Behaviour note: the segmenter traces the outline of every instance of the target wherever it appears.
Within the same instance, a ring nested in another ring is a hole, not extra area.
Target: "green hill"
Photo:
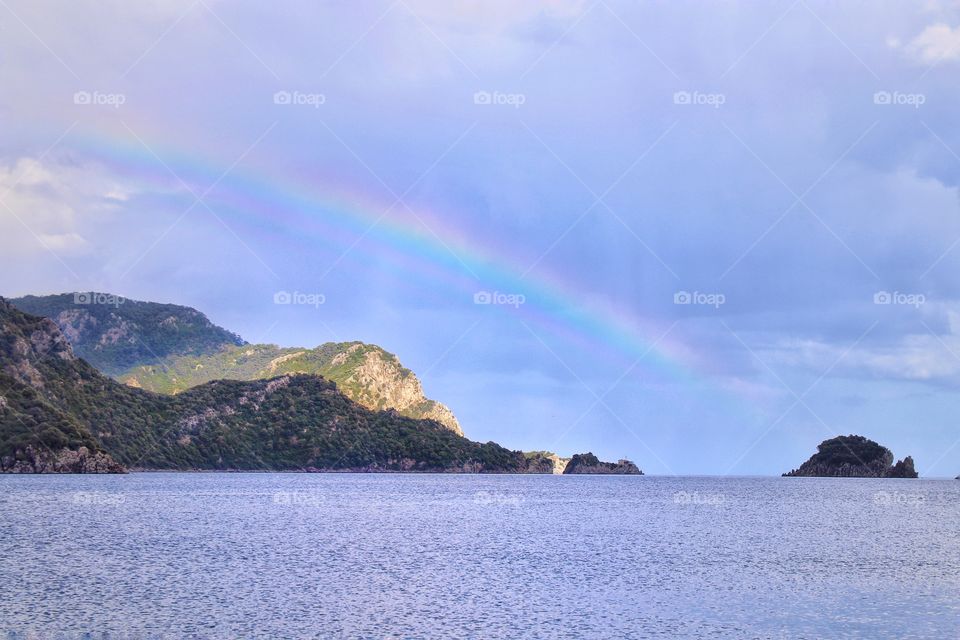
[[[350,400],[332,383],[316,375],[282,374],[269,380],[209,382],[171,397],[129,387],[108,378],[74,354],[69,343],[54,322],[20,312],[0,298],[0,472],[64,471],[69,472],[95,472],[139,469],[433,471],[458,472],[525,472],[528,466],[524,455],[493,443],[479,444],[463,438],[436,422],[405,417],[394,411],[372,411]]]
[[[46,317],[56,322],[77,355],[108,375],[117,375],[137,365],[158,362],[171,355],[206,354],[214,353],[225,347],[245,344],[240,337],[212,323],[203,313],[185,306],[130,300],[114,295],[94,292],[83,292],[43,296],[28,296],[9,300],[12,305],[31,315]]]
[[[132,386],[161,393],[174,394],[214,380],[252,380],[265,379],[284,374],[302,373],[319,375],[337,384],[338,388],[351,399],[372,410],[394,409],[402,415],[417,419],[430,419],[439,422],[458,434],[463,435],[460,426],[453,414],[446,406],[425,397],[420,381],[411,371],[402,365],[397,357],[377,346],[359,342],[325,343],[315,349],[287,348],[264,344],[225,347],[216,353],[205,355],[171,356],[160,363],[138,366],[116,376],[118,380]]]
[[[199,311],[185,306],[128,300],[113,295],[94,292],[25,297],[9,300],[20,311],[53,319],[71,344],[76,354],[103,372],[128,385],[166,394],[174,394],[214,380],[261,380],[284,374],[301,373],[320,375],[333,382],[351,399],[372,410],[392,409],[409,418],[435,420],[459,435],[464,433],[449,407],[425,397],[419,379],[392,354],[377,346],[359,342],[327,343],[314,349],[281,347],[266,344],[248,345],[239,336],[213,324]]]

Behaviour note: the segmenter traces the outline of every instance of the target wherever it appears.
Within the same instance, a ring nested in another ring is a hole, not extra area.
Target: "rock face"
[[[55,324],[46,319],[38,319],[24,330],[15,333],[11,332],[7,335],[2,348],[2,372],[34,388],[42,388],[44,384],[44,376],[36,367],[37,353],[47,357],[69,361],[75,358],[67,341],[56,329]],[[4,399],[4,405],[8,404]]]
[[[911,456],[907,456],[902,460],[897,462],[887,473],[886,477],[895,478],[917,478],[918,474],[914,466],[914,462]]]
[[[574,454],[563,471],[564,474],[616,474],[643,475],[642,471],[632,462],[628,460],[622,459],[616,463],[602,462],[592,453]]]
[[[463,431],[449,407],[425,397],[420,381],[410,370],[404,367],[396,356],[377,346],[357,342],[346,345],[337,345],[339,353],[330,360],[329,369],[343,367],[344,371],[330,378],[352,399],[368,408],[376,410],[393,409],[403,415],[420,419],[430,419],[446,426],[455,433],[463,436]],[[286,370],[297,365],[294,361],[285,363]],[[355,357],[355,364],[350,364]]]
[[[547,451],[533,451],[524,453],[527,460],[527,473],[558,474],[563,474],[570,460],[569,458],[562,458],[555,453]]]
[[[848,435],[825,440],[818,446],[818,452],[796,469],[782,475],[785,476],[828,477],[907,478],[918,478],[912,458],[908,456],[894,464],[894,456],[890,450],[862,436]]]
[[[571,460],[570,458],[562,458],[556,454],[552,454],[548,456],[554,462],[552,473],[557,475],[564,474],[567,467]]]
[[[126,473],[125,468],[114,460],[110,455],[100,451],[94,452],[83,446],[75,450],[65,448],[58,451],[46,450],[31,446],[22,448],[0,458],[0,473],[31,474],[48,473],[95,474]]]

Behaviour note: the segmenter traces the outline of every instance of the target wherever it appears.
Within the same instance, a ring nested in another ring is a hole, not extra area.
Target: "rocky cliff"
[[[528,463],[527,473],[538,473],[563,474],[566,467],[570,460],[569,458],[562,458],[555,453],[547,451],[531,451],[524,454]]]

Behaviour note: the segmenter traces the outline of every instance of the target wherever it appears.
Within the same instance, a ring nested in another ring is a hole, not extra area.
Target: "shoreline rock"
[[[0,472],[15,474],[124,474],[128,471],[108,454],[101,451],[91,451],[84,445],[75,450],[64,448],[57,452],[41,450],[32,446],[16,451],[12,456],[0,457]]]
[[[535,474],[551,474],[558,475],[563,474],[566,467],[571,458],[563,458],[553,452],[547,451],[532,451],[524,453],[527,463],[526,473]]]

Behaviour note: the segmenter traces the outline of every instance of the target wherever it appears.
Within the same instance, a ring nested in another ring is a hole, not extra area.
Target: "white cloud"
[[[903,337],[888,345],[851,347],[812,340],[792,340],[782,342],[762,356],[768,362],[808,369],[819,374],[832,369],[836,372],[844,372],[859,377],[864,375],[874,378],[898,380],[929,381],[955,380],[960,374],[960,336],[952,335],[912,334]]]
[[[8,186],[12,189],[15,185],[32,186],[36,186],[53,182],[53,177],[51,173],[45,169],[39,161],[31,158],[22,158],[11,168],[6,173],[13,182]],[[4,175],[0,172],[0,176]]]
[[[953,28],[946,24],[939,23],[927,27],[903,48],[908,55],[920,61],[928,64],[943,61],[960,60],[960,26]],[[895,47],[899,47],[899,42],[893,43]]]
[[[42,160],[30,157],[22,157],[0,167],[0,247],[7,254],[27,255],[51,250],[59,255],[69,255],[86,252],[90,247],[87,229],[115,211],[118,203],[126,200],[133,192],[130,186],[122,183],[101,167],[91,164],[82,164],[54,159]]]
[[[86,248],[88,244],[87,240],[82,236],[75,232],[70,233],[48,234],[44,233],[38,234],[37,239],[51,250],[73,252],[77,250]]]

